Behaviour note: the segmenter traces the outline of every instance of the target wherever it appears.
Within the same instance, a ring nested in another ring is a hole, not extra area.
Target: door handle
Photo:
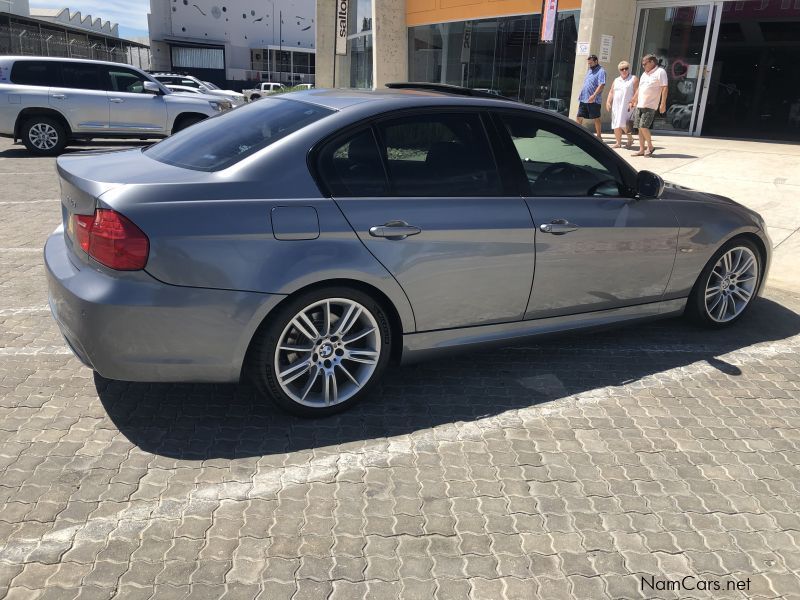
[[[544,233],[550,233],[556,235],[562,235],[579,229],[578,225],[569,222],[565,219],[556,219],[549,223],[541,224],[540,227],[540,231]]]
[[[61,99],[65,99],[68,97],[64,94],[53,94],[51,98],[63,100]]]
[[[120,98],[112,97],[114,98],[109,98],[109,101],[113,103],[122,103],[125,101],[121,98]]]
[[[383,225],[379,226],[374,226],[369,229],[369,234],[374,237],[379,237],[394,240],[401,240],[406,238],[406,237],[419,234],[422,230],[418,227],[410,225],[404,221],[397,220],[390,221]]]

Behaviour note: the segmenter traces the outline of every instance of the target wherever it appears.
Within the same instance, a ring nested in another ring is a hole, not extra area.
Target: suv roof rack
[[[465,96],[512,101],[517,101],[512,98],[482,90],[453,85],[447,84],[423,82],[393,82],[385,84],[386,87],[392,89],[415,89],[439,92]]]

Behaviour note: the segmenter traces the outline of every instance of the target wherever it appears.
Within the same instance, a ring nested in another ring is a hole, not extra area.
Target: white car
[[[262,97],[275,93],[286,88],[282,83],[267,82],[263,82],[259,84],[257,88],[243,90],[244,95],[248,101],[252,101],[260,99]]]
[[[230,102],[224,98],[200,95],[195,96],[173,93],[150,76],[130,65],[110,62],[60,58],[1,56],[0,61],[0,136],[21,140],[31,153],[41,156],[58,155],[73,140],[99,138],[163,138],[230,107]]]
[[[237,106],[245,103],[245,98],[243,94],[232,90],[223,90],[212,84],[202,81],[191,75],[183,75],[168,73],[158,73],[153,75],[155,79],[165,85],[176,85],[194,88],[207,95],[224,97],[230,101],[233,106]]]
[[[306,83],[302,83],[295,86],[294,87],[299,90],[307,90],[314,89],[314,84]]]

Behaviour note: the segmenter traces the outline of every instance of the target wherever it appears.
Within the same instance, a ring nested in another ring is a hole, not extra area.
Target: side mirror
[[[145,93],[155,94],[160,96],[163,92],[160,86],[154,82],[150,81],[144,81],[143,85]]]
[[[636,183],[637,196],[640,198],[659,198],[663,193],[665,185],[664,181],[659,175],[646,170],[638,172]]]

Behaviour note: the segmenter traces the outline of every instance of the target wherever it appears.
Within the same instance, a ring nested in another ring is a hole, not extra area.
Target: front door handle
[[[62,100],[67,98],[68,97],[64,94],[54,94],[53,93],[52,98]]]
[[[114,97],[110,98],[109,97],[109,101],[113,103],[123,103],[124,101],[122,98]]]
[[[539,229],[544,233],[550,233],[556,235],[562,235],[579,229],[578,225],[569,222],[565,219],[556,219],[549,223],[541,224]]]
[[[404,221],[397,220],[390,221],[380,226],[374,226],[369,229],[369,234],[374,237],[379,237],[394,240],[401,240],[406,238],[406,237],[419,234],[422,230],[418,227],[410,225]]]

